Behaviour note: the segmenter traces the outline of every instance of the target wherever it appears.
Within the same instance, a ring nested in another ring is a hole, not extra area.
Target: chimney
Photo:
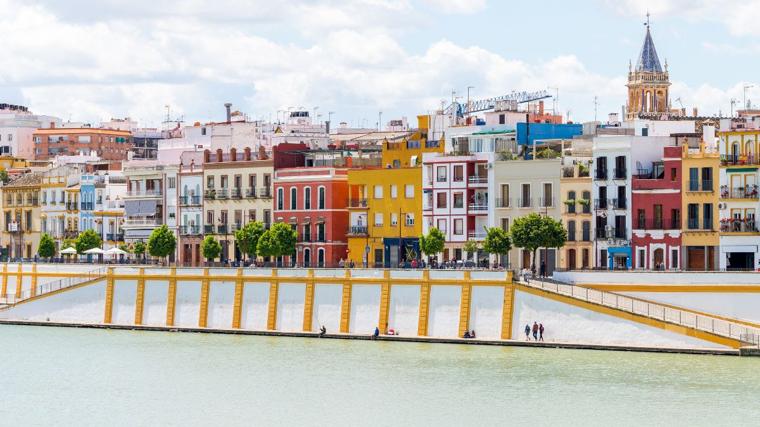
[[[698,117],[698,109],[699,108],[695,107],[693,109],[693,115],[694,117]]]
[[[544,101],[542,100],[540,101],[539,102],[539,116],[543,116],[544,114]]]
[[[263,160],[267,159],[266,150],[264,146],[259,146],[259,150],[258,157],[259,160]]]
[[[230,123],[231,121],[231,108],[232,104],[228,102],[224,104],[226,111],[226,119],[227,123]]]
[[[230,160],[233,161],[237,161],[237,155],[236,148],[232,147],[234,148],[230,148]]]
[[[206,149],[205,151],[204,149],[204,163],[210,163],[210,150]]]
[[[246,161],[250,161],[251,159],[251,151],[250,147],[245,147],[244,150],[244,160]]]
[[[53,129],[54,129],[56,125],[55,126],[55,122],[50,122],[50,128]]]
[[[217,162],[222,162],[223,160],[223,150],[221,149],[217,149],[216,152],[217,158]]]

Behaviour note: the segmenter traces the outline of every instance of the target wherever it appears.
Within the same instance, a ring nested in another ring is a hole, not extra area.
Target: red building
[[[275,170],[274,183],[274,221],[291,224],[298,232],[295,263],[299,266],[310,267],[318,267],[337,266],[341,259],[346,260],[348,247],[346,234],[349,222],[348,203],[348,169],[332,167],[299,167]]]
[[[664,147],[662,160],[646,165],[637,164],[637,174],[632,176],[632,229],[633,264],[636,268],[653,269],[679,269],[681,239],[681,210],[682,202],[681,183],[682,177],[681,146]]]

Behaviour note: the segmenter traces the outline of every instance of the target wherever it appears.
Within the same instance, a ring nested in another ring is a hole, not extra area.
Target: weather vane
[[[644,24],[645,26],[649,27],[650,23],[650,14],[647,9],[646,18],[646,22]]]

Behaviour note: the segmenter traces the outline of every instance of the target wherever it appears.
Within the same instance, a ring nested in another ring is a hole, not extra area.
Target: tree
[[[56,250],[54,241],[50,235],[46,233],[43,233],[40,239],[39,247],[38,252],[39,256],[43,258],[52,258],[55,254]]]
[[[130,246],[125,243],[122,243],[118,245],[119,249],[120,249],[128,253],[132,252]]]
[[[146,249],[145,243],[141,241],[137,241],[133,244],[132,251],[138,258],[142,258],[144,262],[144,256]]]
[[[201,250],[202,254],[207,260],[211,262],[219,256],[221,252],[221,245],[213,236],[209,235],[203,239],[201,246]]]
[[[81,254],[90,249],[97,248],[101,247],[102,243],[101,237],[92,229],[87,229],[78,236],[75,241],[75,247],[78,253]]]
[[[274,223],[270,230],[265,231],[257,241],[257,254],[264,257],[280,257],[285,255],[294,256],[295,250],[297,239],[297,233],[290,225],[283,223]]]
[[[254,259],[257,255],[257,247],[258,241],[265,231],[263,223],[259,222],[250,222],[243,227],[235,232],[235,243],[241,253],[247,255],[250,259]]]
[[[9,182],[10,178],[6,169],[2,168],[4,169],[0,169],[0,182],[4,183],[2,184],[6,184]]]
[[[257,254],[263,257],[268,257],[277,256],[277,242],[275,241],[271,230],[266,230],[259,239],[257,243]]]
[[[564,245],[566,238],[566,232],[561,222],[555,220],[547,216],[542,216],[536,213],[532,213],[526,216],[517,218],[514,222],[511,228],[511,239],[513,244],[518,247],[522,248],[531,252],[533,256],[531,270],[535,275],[536,269],[536,252],[539,247],[549,247],[558,248]]]
[[[162,258],[167,257],[175,251],[176,247],[176,238],[173,232],[169,229],[167,225],[163,224],[158,228],[153,230],[148,240],[147,248],[148,252],[151,256]]]
[[[463,250],[469,254],[473,254],[476,259],[477,257],[477,253],[480,249],[480,245],[479,242],[473,240],[469,240],[465,242],[463,246]]]
[[[488,253],[493,255],[502,256],[507,254],[511,248],[511,241],[508,233],[500,227],[491,227],[486,229],[486,237],[483,243],[483,249]]]
[[[427,235],[420,235],[420,249],[424,254],[428,256],[428,263],[430,263],[430,257],[443,251],[444,248],[445,238],[444,234],[437,228],[433,227],[429,231]]]

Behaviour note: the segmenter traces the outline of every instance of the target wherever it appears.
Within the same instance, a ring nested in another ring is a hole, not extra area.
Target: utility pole
[[[468,86],[467,89],[467,107],[466,107],[468,111],[467,115],[469,116],[470,100],[470,90],[475,88],[473,87],[475,86]]]
[[[747,90],[755,86],[753,85],[744,85],[743,88],[743,104],[742,108],[744,109],[748,109],[748,108],[746,100],[746,96]]]
[[[598,119],[597,120],[598,106],[598,97],[596,96],[594,96],[594,119],[595,123]]]
[[[556,116],[558,113],[559,104],[558,103],[559,97],[558,92],[559,94],[559,88],[557,87],[548,87],[548,89],[556,91],[555,92],[555,96],[553,102],[553,112]]]
[[[382,129],[382,111],[379,111],[378,127],[378,131],[381,131]]]

